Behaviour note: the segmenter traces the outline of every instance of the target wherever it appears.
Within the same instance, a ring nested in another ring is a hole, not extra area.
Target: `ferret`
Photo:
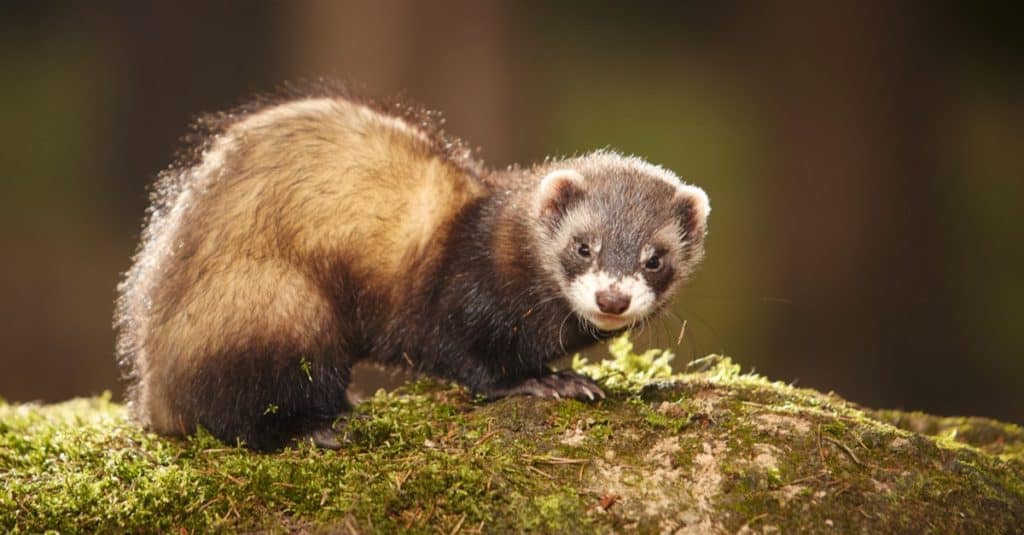
[[[662,309],[702,259],[710,205],[706,193],[662,167],[608,150],[501,170],[489,170],[465,144],[442,133],[434,117],[409,107],[387,107],[341,94],[324,94],[255,104],[201,121],[209,131],[190,162],[168,168],[157,180],[138,252],[119,287],[116,318],[118,357],[128,383],[127,396],[133,415],[144,427],[164,435],[191,434],[199,425],[220,440],[259,450],[276,450],[306,437],[325,447],[337,446],[331,426],[352,408],[346,393],[353,364],[365,360],[455,382],[488,399],[516,395],[593,400],[605,396],[592,380],[568,371],[553,371],[547,363],[638,325]]]

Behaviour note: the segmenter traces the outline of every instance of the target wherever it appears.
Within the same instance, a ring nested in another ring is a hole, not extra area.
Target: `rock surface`
[[[599,378],[611,395],[599,404],[516,397],[485,404],[460,389],[423,381],[367,399],[348,420],[340,451],[322,451],[303,444],[269,456],[222,444],[202,432],[187,439],[164,439],[144,432],[127,419],[125,409],[104,396],[45,406],[0,404],[0,531],[37,532],[52,529],[66,532],[243,530],[377,532],[502,532],[526,530],[543,532],[776,533],[833,532],[842,533],[936,532],[1013,533],[1024,527],[1024,428],[981,418],[942,418],[914,413],[868,410],[837,397],[745,375],[727,358],[713,357],[690,366],[691,373],[673,375],[663,353],[634,354],[627,340],[611,345],[615,359],[594,366],[577,360],[576,367]]]

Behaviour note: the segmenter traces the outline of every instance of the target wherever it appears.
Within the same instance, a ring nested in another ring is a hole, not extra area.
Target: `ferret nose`
[[[628,309],[631,301],[630,296],[616,291],[605,290],[596,292],[596,301],[599,309],[604,313],[617,315],[622,313]]]

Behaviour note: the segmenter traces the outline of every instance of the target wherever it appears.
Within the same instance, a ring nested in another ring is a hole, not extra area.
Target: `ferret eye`
[[[652,256],[651,258],[647,260],[644,264],[644,268],[649,271],[658,271],[662,266],[662,261],[660,257],[656,256]]]
[[[580,257],[587,258],[591,257],[591,250],[588,244],[583,243],[578,245],[577,249],[577,253]]]

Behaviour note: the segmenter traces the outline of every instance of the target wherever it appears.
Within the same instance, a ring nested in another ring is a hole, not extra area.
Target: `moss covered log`
[[[486,404],[457,388],[422,381],[366,400],[348,420],[340,451],[323,451],[301,444],[277,454],[256,454],[201,433],[187,439],[166,439],[143,432],[127,419],[124,408],[103,396],[47,406],[0,404],[0,530],[17,532],[144,531],[202,532],[224,530],[391,532],[619,531],[704,533],[841,532],[1012,533],[1024,527],[1024,428],[980,418],[940,418],[921,414],[867,410],[839,398],[741,373],[728,358],[713,357],[692,363],[687,374],[672,375],[666,353],[635,354],[626,339],[612,344],[614,359],[599,364],[573,363],[602,382],[611,395],[598,404],[516,397]]]

